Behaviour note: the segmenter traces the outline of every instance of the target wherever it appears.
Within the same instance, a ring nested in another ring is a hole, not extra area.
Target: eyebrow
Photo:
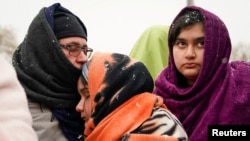
[[[78,42],[72,41],[68,43],[64,43],[67,44],[72,44],[80,46],[80,44]],[[81,47],[89,47],[87,46],[89,45],[85,44]]]
[[[201,37],[196,38],[196,40],[204,40],[205,37],[203,36]]]
[[[196,38],[194,39],[199,41],[201,40],[204,40],[205,37],[203,36],[201,37]],[[185,39],[183,38],[178,38],[180,37],[176,38],[176,41],[185,41]]]
[[[65,44],[69,44],[80,45],[78,42],[72,41],[68,43]]]

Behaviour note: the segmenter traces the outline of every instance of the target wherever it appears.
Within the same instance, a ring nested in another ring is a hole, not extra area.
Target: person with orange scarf
[[[83,66],[82,76],[78,79],[78,90],[81,96],[81,99],[76,107],[76,111],[81,112],[81,116],[85,121],[85,128],[84,133],[85,141],[119,141],[117,140],[126,141],[175,141],[187,141],[189,140],[186,133],[178,119],[168,110],[166,105],[163,104],[163,98],[152,93],[154,86],[153,79],[145,65],[143,63],[129,57],[129,56],[119,53],[95,52],[89,62]]]

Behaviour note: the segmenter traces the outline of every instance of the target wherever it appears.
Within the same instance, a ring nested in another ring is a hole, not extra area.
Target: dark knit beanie
[[[69,37],[82,37],[86,39],[87,41],[87,32],[85,27],[81,21],[75,16],[71,14],[63,12],[60,12],[56,11],[54,15],[54,30],[55,36],[56,36],[58,40],[62,38]]]

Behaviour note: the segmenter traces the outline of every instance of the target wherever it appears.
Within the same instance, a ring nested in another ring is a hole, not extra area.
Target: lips
[[[197,65],[194,63],[185,63],[184,66],[186,68],[193,68]]]

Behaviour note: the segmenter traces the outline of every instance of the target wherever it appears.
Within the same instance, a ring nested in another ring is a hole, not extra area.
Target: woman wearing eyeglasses
[[[76,83],[81,73],[81,67],[88,59],[88,54],[92,52],[92,49],[88,48],[87,41],[87,31],[85,26],[81,20],[69,10],[61,6],[60,3],[56,3],[50,6],[42,8],[35,17],[30,25],[26,36],[22,43],[17,48],[13,56],[13,64],[17,72],[18,78],[25,90],[29,102],[29,106],[33,120],[33,126],[38,136],[40,141],[56,140],[57,141],[78,141],[82,140],[83,125],[83,121],[80,116],[75,110],[75,107],[80,98],[76,88],[77,88]]]

